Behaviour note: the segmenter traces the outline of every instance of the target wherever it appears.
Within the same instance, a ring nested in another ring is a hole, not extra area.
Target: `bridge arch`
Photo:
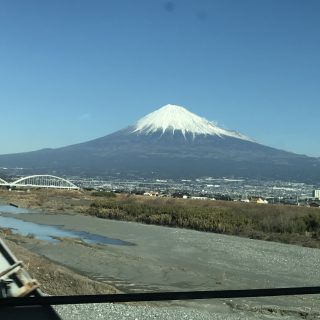
[[[17,180],[10,184],[11,186],[30,187],[46,188],[65,189],[73,189],[77,190],[80,189],[79,187],[67,180],[63,178],[51,175],[31,175],[33,176],[29,176],[21,178]]]
[[[8,182],[7,182],[1,178],[0,179],[0,185],[8,185]]]

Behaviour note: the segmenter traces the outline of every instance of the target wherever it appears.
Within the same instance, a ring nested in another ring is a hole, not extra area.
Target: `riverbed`
[[[28,222],[46,225],[76,232],[85,232],[99,236],[117,239],[134,245],[93,244],[88,246],[74,241],[61,241],[57,242],[43,241],[28,242],[23,244],[29,249],[52,260],[97,280],[112,284],[126,292],[180,291],[187,290],[211,290],[308,286],[318,285],[320,277],[320,250],[284,244],[188,230],[101,219],[95,217],[76,214],[51,214],[27,212],[22,214],[6,213],[6,217],[12,217]],[[273,310],[281,310],[281,314],[299,318],[303,311],[318,317],[320,313],[319,296],[296,296],[290,297],[238,299],[232,300],[210,300],[194,302],[185,302],[185,305],[216,312],[226,312],[244,310],[261,313]]]

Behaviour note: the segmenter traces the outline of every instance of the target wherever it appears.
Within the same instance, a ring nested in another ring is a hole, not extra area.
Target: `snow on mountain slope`
[[[174,133],[179,130],[184,136],[187,134],[192,134],[193,136],[200,135],[227,136],[244,140],[251,141],[251,139],[235,131],[230,131],[220,128],[213,123],[188,111],[188,110],[180,106],[168,104],[138,120],[134,125],[133,133],[147,134],[154,133],[161,130],[163,134],[167,131]]]

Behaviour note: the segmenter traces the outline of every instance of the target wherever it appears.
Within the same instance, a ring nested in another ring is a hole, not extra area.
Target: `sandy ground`
[[[310,286],[319,284],[320,274],[319,266],[320,260],[320,250],[295,246],[208,233],[127,222],[123,222],[100,219],[91,216],[58,214],[30,213],[12,216],[28,221],[51,225],[59,225],[68,230],[85,231],[134,243],[134,246],[118,245],[85,245],[77,241],[64,240],[59,243],[50,243],[33,239],[19,243],[23,247],[77,272],[103,283],[110,284],[126,292],[200,290],[210,290],[283,287],[288,286]],[[219,300],[184,302],[190,307],[222,312],[230,312],[230,310],[247,310],[251,312],[278,312],[283,315],[293,315],[299,318],[303,317],[320,318],[319,296],[293,297]]]

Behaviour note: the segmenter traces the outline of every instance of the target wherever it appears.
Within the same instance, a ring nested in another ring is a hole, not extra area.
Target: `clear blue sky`
[[[20,152],[50,147],[57,147],[85,141],[105,135],[127,126],[146,114],[168,103],[181,105],[193,112],[208,119],[217,121],[220,126],[241,132],[266,145],[320,157],[320,0],[187,0],[173,1],[151,0],[62,0],[47,1],[39,0],[0,0],[0,94],[1,126],[0,153]]]

